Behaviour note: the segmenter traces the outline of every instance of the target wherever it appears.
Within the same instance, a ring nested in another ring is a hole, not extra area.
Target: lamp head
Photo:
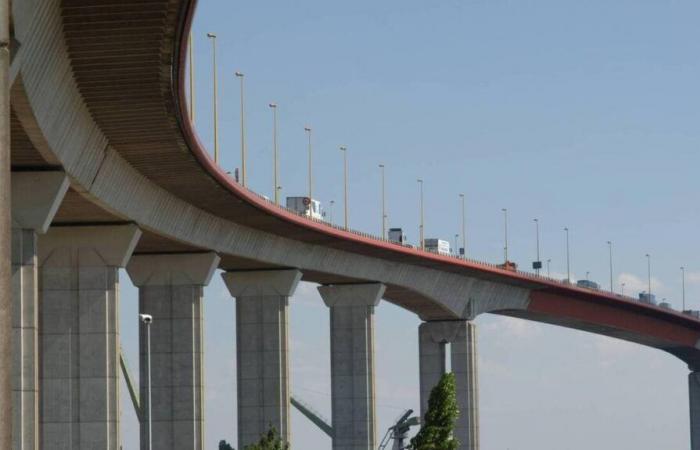
[[[207,37],[210,38],[215,39],[217,37],[215,33],[207,33]]]
[[[139,317],[140,321],[147,325],[149,325],[153,322],[153,318],[151,315],[147,314],[139,314]]]

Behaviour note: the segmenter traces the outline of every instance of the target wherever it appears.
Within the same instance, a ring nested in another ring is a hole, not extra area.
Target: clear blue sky
[[[250,187],[269,196],[272,184],[271,101],[279,103],[281,175],[285,195],[304,195],[306,183],[305,124],[314,127],[316,191],[322,202],[336,201],[335,219],[341,220],[342,158],[337,146],[347,145],[350,164],[350,223],[352,228],[380,233],[379,163],[386,164],[389,225],[403,227],[413,242],[418,238],[418,177],[425,179],[426,236],[452,239],[459,230],[459,192],[467,197],[469,255],[493,263],[502,259],[502,207],[510,209],[510,258],[526,268],[535,257],[534,217],[542,224],[542,260],[552,259],[552,273],[565,274],[564,225],[572,230],[572,270],[579,279],[589,270],[592,278],[607,286],[607,239],[614,242],[615,286],[624,281],[630,294],[646,288],[646,252],[651,254],[655,293],[680,308],[680,265],[688,268],[687,299],[692,308],[700,309],[700,244],[695,236],[700,218],[697,171],[700,166],[700,57],[699,3],[688,1],[614,0],[463,1],[245,2],[201,0],[194,25],[197,93],[196,122],[202,140],[212,149],[210,44],[205,32],[218,33],[222,165],[229,171],[240,165],[237,69],[245,72]],[[618,341],[554,327],[490,316],[479,318],[482,450],[525,450],[615,448],[646,450],[688,447],[686,367],[669,355]],[[377,310],[379,430],[383,432],[403,408],[418,408],[417,317],[384,302]],[[207,448],[212,449],[221,437],[235,442],[234,307],[217,275],[207,293]],[[303,285],[291,305],[293,391],[330,416],[327,312],[312,285]],[[294,449],[328,449],[331,443],[296,413],[292,420]],[[135,291],[123,275],[123,332],[135,367]],[[126,448],[135,448],[133,419],[125,412]]]

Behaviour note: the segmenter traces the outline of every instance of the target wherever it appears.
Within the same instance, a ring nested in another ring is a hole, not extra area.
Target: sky
[[[488,262],[503,262],[503,207],[509,210],[509,258],[527,270],[536,255],[534,217],[541,224],[541,260],[551,259],[551,276],[566,277],[565,227],[570,228],[572,278],[590,278],[609,288],[608,241],[613,241],[614,290],[634,295],[647,288],[647,254],[651,255],[652,291],[681,309],[681,266],[686,267],[686,307],[700,310],[700,244],[695,236],[700,218],[697,171],[700,166],[700,57],[699,2],[679,0],[586,0],[490,0],[305,2],[200,0],[194,24],[196,126],[202,141],[213,151],[211,44],[205,33],[217,32],[221,166],[231,171],[240,166],[239,84],[233,72],[244,71],[249,187],[268,196],[272,191],[272,116],[268,103],[278,103],[282,195],[305,195],[307,182],[305,125],[313,128],[315,195],[326,207],[335,200],[334,222],[342,222],[342,145],[349,147],[349,227],[378,235],[381,231],[380,163],[386,166],[388,226],[401,227],[415,244],[419,225],[417,177],[425,181],[426,236],[451,240],[461,231],[459,193],[466,197],[468,256]],[[478,318],[482,450],[571,450],[621,448],[644,450],[688,448],[687,368],[679,359],[655,350],[591,334],[515,319],[486,315]],[[234,303],[217,274],[206,292],[206,448],[214,449],[221,438],[236,443]],[[417,316],[383,301],[376,310],[378,431],[381,435],[406,408],[418,409]],[[330,418],[329,315],[313,284],[302,284],[290,304],[292,392]],[[122,337],[134,371],[137,366],[137,291],[122,272]],[[330,450],[330,440],[295,411],[292,417],[292,448]],[[137,448],[137,423],[124,394],[124,449]]]

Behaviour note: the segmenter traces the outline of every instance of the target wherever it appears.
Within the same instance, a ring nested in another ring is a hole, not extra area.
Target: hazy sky
[[[586,274],[608,287],[607,239],[614,242],[615,289],[626,282],[626,293],[636,293],[646,287],[646,252],[651,254],[655,294],[680,308],[680,265],[687,266],[687,304],[700,309],[698,172],[700,165],[700,57],[700,3],[691,1],[623,0],[440,1],[266,2],[201,1],[194,25],[197,127],[202,140],[212,148],[210,43],[205,32],[218,33],[222,165],[229,171],[240,165],[237,69],[246,73],[246,108],[250,187],[268,196],[272,192],[271,101],[279,103],[281,175],[285,195],[304,195],[306,183],[305,124],[314,128],[316,191],[323,204],[336,200],[335,220],[342,221],[342,158],[337,146],[347,144],[350,163],[350,227],[380,234],[379,163],[386,164],[389,225],[402,227],[414,243],[418,235],[418,177],[425,179],[426,236],[453,240],[459,229],[459,192],[467,194],[469,252],[471,257],[492,262],[502,261],[503,227],[501,208],[509,208],[510,257],[526,269],[535,256],[534,218],[541,220],[542,260],[550,259],[553,275],[565,274],[564,226],[571,228],[572,271],[580,279]],[[678,360],[661,352],[580,332],[513,319],[485,316],[478,318],[482,450],[555,450],[688,448],[687,368]],[[220,438],[236,443],[234,307],[218,275],[206,291],[207,447],[214,450]],[[418,408],[417,317],[383,301],[377,309],[377,386],[380,435],[405,408]],[[291,302],[292,391],[330,418],[329,315],[313,285],[303,284]],[[136,371],[136,292],[125,273],[122,278],[122,329],[125,347]],[[330,449],[330,441],[295,411],[292,420],[294,450]],[[125,449],[136,448],[137,430],[125,395]]]

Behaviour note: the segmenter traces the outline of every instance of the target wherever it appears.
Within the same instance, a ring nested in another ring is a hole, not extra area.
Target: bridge
[[[12,3],[10,37],[3,77],[10,94],[3,104],[2,136],[10,135],[9,166],[1,162],[1,237],[0,324],[3,363],[0,369],[0,447],[17,450],[42,449],[120,450],[119,268],[124,268],[139,291],[139,311],[157,317],[160,325],[153,328],[152,389],[153,444],[155,449],[201,450],[203,446],[203,289],[219,269],[236,304],[239,448],[254,441],[272,424],[288,439],[290,407],[287,316],[290,301],[300,280],[316,283],[330,315],[333,446],[336,450],[376,449],[373,309],[384,300],[414,313],[423,321],[419,329],[421,405],[426,408],[428,394],[444,371],[449,347],[461,414],[455,431],[463,450],[479,449],[476,317],[488,312],[577,329],[621,339],[666,351],[689,366],[691,448],[700,450],[700,320],[695,316],[620,296],[464,258],[436,254],[296,214],[243,187],[216,165],[199,140],[188,116],[185,65],[189,29],[195,9],[194,0],[25,0]],[[146,379],[146,329],[141,325],[139,379]],[[141,421],[141,447],[147,448],[149,428]],[[147,387],[141,383],[139,396],[146,399]]]

